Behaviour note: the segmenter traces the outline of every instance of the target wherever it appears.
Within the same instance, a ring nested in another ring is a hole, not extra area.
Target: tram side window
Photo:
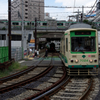
[[[6,35],[4,34],[2,35],[0,35],[0,40],[6,40]]]
[[[76,45],[77,47],[76,37],[72,37],[71,40],[71,49],[74,53],[75,50]]]
[[[57,26],[63,26],[63,23],[57,23]]]
[[[34,26],[34,23],[31,24]]]
[[[65,38],[63,38],[63,51],[65,54]]]
[[[68,38],[66,38],[66,50],[68,53]]]
[[[18,24],[20,23],[16,22],[11,23],[14,25],[20,25]]]
[[[43,23],[43,26],[47,26],[47,23]]]

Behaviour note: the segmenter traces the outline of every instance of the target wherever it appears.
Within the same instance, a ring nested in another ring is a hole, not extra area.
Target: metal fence
[[[15,61],[17,61],[21,60],[23,55],[22,54],[22,47],[12,47],[11,50],[11,58],[15,59]]]

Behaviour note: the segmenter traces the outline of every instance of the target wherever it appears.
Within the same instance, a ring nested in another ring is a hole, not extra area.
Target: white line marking
[[[19,61],[18,63],[21,63],[25,61],[24,59],[23,61]]]

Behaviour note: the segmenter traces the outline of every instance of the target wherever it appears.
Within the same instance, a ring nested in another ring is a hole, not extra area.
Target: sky
[[[64,6],[73,7],[75,5],[77,7],[78,7],[81,6],[79,7],[86,6],[93,6],[93,4],[94,4],[96,0],[44,0],[45,7],[46,6]],[[76,14],[72,12],[78,11],[78,10],[79,9],[79,11],[82,11],[82,10],[83,9],[75,8],[76,9],[70,8],[71,9],[68,8],[45,8],[45,12],[51,13],[50,14],[50,16],[56,19],[61,20],[67,20],[68,18],[68,16],[73,15],[74,15]],[[8,0],[0,0],[0,19],[8,19]],[[90,9],[91,8],[86,8],[85,7],[84,12],[88,12]]]

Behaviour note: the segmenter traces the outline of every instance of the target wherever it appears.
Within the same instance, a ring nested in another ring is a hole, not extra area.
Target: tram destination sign
[[[75,35],[91,35],[91,31],[77,31],[76,30]]]

